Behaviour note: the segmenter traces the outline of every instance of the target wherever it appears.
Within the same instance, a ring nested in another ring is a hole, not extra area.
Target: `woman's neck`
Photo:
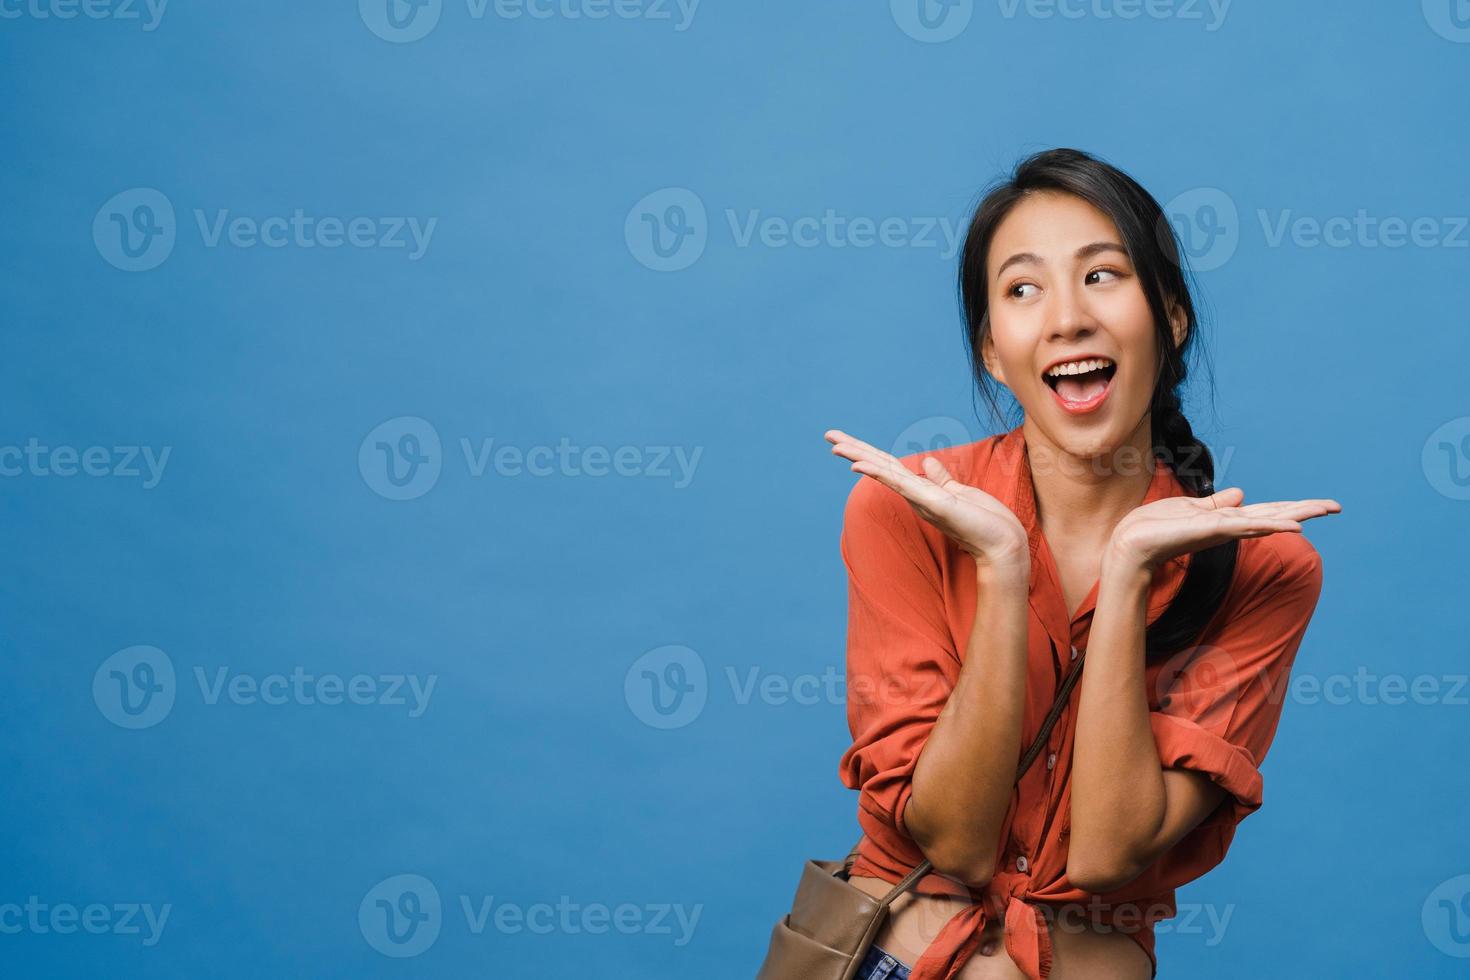
[[[1145,498],[1154,474],[1150,420],[1146,415],[1126,441],[1112,452],[1097,456],[1075,456],[1054,445],[1029,419],[1022,423],[1036,501],[1038,520],[1049,541],[1070,541],[1090,547],[1104,545],[1116,524]]]

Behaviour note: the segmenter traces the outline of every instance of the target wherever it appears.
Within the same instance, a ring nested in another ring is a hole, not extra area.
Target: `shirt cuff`
[[[885,789],[876,792],[870,788],[860,793],[858,806],[883,825],[897,830],[906,836],[910,836],[903,822],[905,811],[912,794],[911,776],[891,784]]]
[[[1263,779],[1250,752],[1186,718],[1156,711],[1150,713],[1150,720],[1162,767],[1193,770],[1204,773],[1230,794],[1232,807],[1208,818],[1204,823],[1213,823],[1229,815],[1233,824],[1262,806]]]

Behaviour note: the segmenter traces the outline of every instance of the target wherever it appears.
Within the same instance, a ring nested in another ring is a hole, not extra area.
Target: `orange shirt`
[[[922,894],[962,896],[972,903],[948,922],[915,965],[911,980],[949,980],[974,952],[987,921],[1003,919],[1006,950],[1032,980],[1047,977],[1051,966],[1050,926],[1063,914],[1130,933],[1156,966],[1152,922],[1175,915],[1174,888],[1204,874],[1223,859],[1239,821],[1262,805],[1261,764],[1276,731],[1291,666],[1320,594],[1322,565],[1314,547],[1298,533],[1242,539],[1230,591],[1194,647],[1146,668],[1151,724],[1162,767],[1204,772],[1229,794],[1221,806],[1140,876],[1117,891],[1094,897],[1067,881],[1072,750],[1080,683],[1052,732],[1049,744],[1017,786],[1002,826],[997,873],[983,890],[971,890],[937,873],[924,876],[915,889]],[[847,659],[848,720],[854,742],[839,761],[842,782],[858,792],[858,818],[864,834],[852,872],[896,882],[924,858],[903,827],[915,764],[961,668],[975,614],[976,576],[973,560],[943,533],[918,516],[899,494],[864,476],[847,500],[840,548],[849,576]],[[1069,620],[1056,567],[1040,527],[1022,429],[933,452],[959,481],[981,488],[1007,505],[1024,525],[1031,543],[1026,693],[1019,753],[1036,737],[1070,661],[1087,646],[1098,584]],[[1190,558],[1187,554],[1166,563],[1153,577],[1146,619],[1152,624],[1177,592]],[[1168,466],[1158,461],[1143,503],[1187,493]],[[917,474],[922,453],[902,458]]]

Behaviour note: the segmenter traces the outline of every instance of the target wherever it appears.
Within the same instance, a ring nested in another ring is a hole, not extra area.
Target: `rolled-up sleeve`
[[[840,760],[841,779],[848,788],[859,790],[859,811],[908,837],[902,818],[911,794],[912,773],[929,735],[960,673],[960,659],[946,620],[941,569],[918,524],[921,519],[898,494],[868,477],[856,483],[846,503],[840,550],[848,574],[847,715],[853,741]]]
[[[1317,603],[1323,582],[1320,557],[1304,538],[1294,537],[1276,547],[1275,575],[1266,573],[1238,606],[1224,611],[1223,621],[1201,636],[1199,645],[1168,660],[1157,675],[1158,705],[1149,716],[1162,767],[1202,772],[1228,793],[1222,804],[1160,859],[1155,870],[1169,887],[1195,879],[1223,860],[1239,822],[1263,804],[1263,781],[1259,768],[1277,731],[1293,663]]]

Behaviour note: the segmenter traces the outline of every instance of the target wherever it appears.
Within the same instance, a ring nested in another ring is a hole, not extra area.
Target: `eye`
[[[1023,282],[1018,282],[1007,288],[1007,295],[1013,298],[1023,299],[1028,297],[1022,295],[1017,295],[1017,291],[1027,288],[1038,289],[1033,283]]]
[[[1091,270],[1087,275],[1087,279],[1092,282],[1092,277],[1106,275],[1121,279],[1124,274],[1118,270],[1106,267]]]

